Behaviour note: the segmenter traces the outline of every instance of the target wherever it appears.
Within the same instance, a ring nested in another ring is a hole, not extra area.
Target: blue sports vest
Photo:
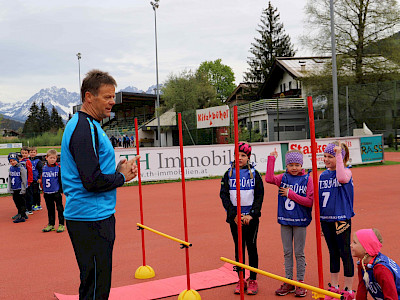
[[[251,172],[253,173],[253,177],[251,180],[250,174],[250,170],[246,168],[247,169],[240,169],[240,189],[241,211],[242,214],[249,214],[254,200],[255,176],[255,171],[254,167],[251,167]],[[235,207],[237,207],[236,176],[236,170],[237,169],[233,168],[232,176],[229,177],[230,200]],[[230,170],[227,171],[230,172]]]
[[[60,168],[58,164],[55,164],[55,166],[50,166],[46,163],[43,167],[42,176],[42,180],[43,192],[46,193],[54,193],[58,192],[60,188],[59,181],[59,174]]]
[[[348,220],[354,216],[353,205],[354,194],[353,179],[351,178],[349,182],[345,184],[340,184],[336,177],[336,171],[325,170],[319,177],[319,194],[320,216],[321,221],[325,221],[332,222]]]
[[[309,225],[312,219],[312,208],[301,205],[290,199],[278,193],[278,223],[283,225],[298,226],[304,227]],[[301,196],[306,197],[309,174],[307,174],[300,176],[293,176],[286,172],[283,176],[280,187],[288,188],[289,187],[297,194]]]
[[[11,186],[11,190],[20,190],[21,188],[22,181],[21,177],[20,166],[16,166],[11,166],[9,170],[10,177],[11,183],[10,181]]]
[[[39,173],[37,169],[36,168],[37,164],[40,160],[37,158],[33,160],[31,160],[32,165],[33,179],[35,181],[37,181],[39,178]]]
[[[373,273],[373,267],[378,264],[380,264],[388,268],[393,274],[398,296],[400,300],[400,269],[399,265],[394,261],[381,253],[379,253],[372,264],[371,268],[367,269],[367,274],[368,272],[370,284],[367,288],[372,297],[377,300],[380,299],[385,299],[381,289],[380,285],[377,283]],[[364,271],[362,268],[362,273],[364,276]]]

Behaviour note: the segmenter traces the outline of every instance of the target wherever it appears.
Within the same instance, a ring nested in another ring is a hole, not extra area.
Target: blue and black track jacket
[[[61,151],[62,182],[64,194],[66,195],[66,202],[64,215],[67,220],[86,221],[96,221],[106,219],[115,213],[116,195],[116,188],[122,186],[125,180],[124,175],[115,170],[115,154],[111,142],[101,127],[98,121],[89,115],[83,112],[77,112],[67,124],[63,135]]]

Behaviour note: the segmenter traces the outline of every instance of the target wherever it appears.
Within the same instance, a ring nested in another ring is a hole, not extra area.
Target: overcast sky
[[[96,68],[109,72],[117,81],[119,90],[131,85],[143,90],[156,83],[155,60],[154,13],[149,0],[70,0],[66,1],[54,0],[0,0],[0,102],[25,101],[41,89],[55,86],[59,88],[63,87],[72,92],[79,92],[79,78],[77,52],[83,53],[80,62],[82,79],[87,71]],[[186,69],[195,70],[201,62],[221,58],[223,63],[231,67],[235,74],[236,84],[240,83],[247,68],[247,60],[251,44],[258,35],[256,31],[262,12],[268,5],[267,0],[161,0],[157,14],[159,83],[163,83],[171,73],[177,74]],[[304,7],[307,0],[271,0],[272,5],[277,8],[286,31],[290,36],[297,50],[297,56],[306,55],[308,50],[302,50],[298,37],[303,33],[304,23]]]

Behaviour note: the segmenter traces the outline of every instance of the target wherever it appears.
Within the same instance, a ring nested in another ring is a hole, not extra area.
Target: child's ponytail
[[[229,177],[232,177],[233,171],[233,170],[235,167],[235,162],[232,162],[230,170]]]
[[[366,270],[364,262],[364,259],[369,256],[367,252],[362,259],[361,262],[364,272],[363,279],[365,283],[366,288],[368,289],[369,285],[369,276],[367,271]]]
[[[343,161],[345,165],[346,165],[349,160],[349,151],[348,147],[345,143],[341,143],[342,150],[343,148],[345,151],[345,156],[343,157]]]
[[[248,160],[247,165],[247,166],[249,170],[250,174],[250,178],[253,179],[253,174],[251,170],[251,166]]]

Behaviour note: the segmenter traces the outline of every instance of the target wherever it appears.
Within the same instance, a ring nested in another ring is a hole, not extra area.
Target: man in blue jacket
[[[112,260],[112,255],[115,236],[115,222],[116,188],[133,179],[137,174],[136,157],[130,161],[124,160],[115,167],[115,154],[112,144],[100,125],[101,120],[109,116],[114,103],[116,82],[108,73],[97,70],[91,70],[84,79],[81,86],[82,108],[67,123],[62,140],[61,153],[62,180],[66,201],[64,214],[68,231],[80,271],[79,299],[108,299],[111,286]]]

